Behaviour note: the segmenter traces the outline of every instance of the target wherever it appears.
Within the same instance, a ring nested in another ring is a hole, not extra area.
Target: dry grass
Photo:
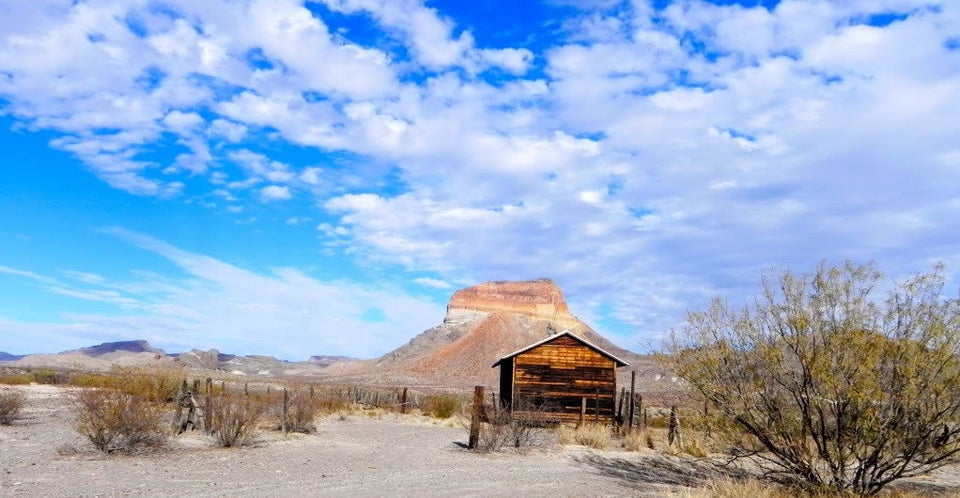
[[[562,445],[578,444],[596,449],[604,449],[610,444],[611,436],[609,427],[602,424],[590,423],[586,423],[574,429],[567,426],[562,426],[557,429],[556,434],[558,443]]]
[[[105,373],[85,373],[74,376],[69,380],[70,384],[79,387],[113,389],[156,403],[168,402],[175,399],[179,391],[183,373],[178,370],[158,370],[152,369],[116,367]]]
[[[697,458],[705,458],[709,455],[709,451],[699,439],[695,438],[689,438],[684,441],[683,450],[686,453]]]
[[[423,413],[431,417],[439,419],[447,419],[460,414],[463,410],[463,406],[465,401],[462,396],[454,394],[433,394],[425,397],[421,403],[422,407],[421,409]]]
[[[25,396],[18,391],[11,389],[2,389],[0,392],[0,425],[10,425],[22,417],[22,412],[26,402]]]
[[[681,490],[670,494],[670,498],[740,498],[744,497],[755,498],[794,498],[798,497],[811,498],[852,498],[856,495],[821,492],[811,492],[782,486],[775,483],[752,479],[721,478],[708,481],[700,487]],[[885,489],[879,496],[890,498],[921,498],[929,495],[910,490],[898,489]],[[958,497],[960,494],[953,493],[938,496]]]
[[[72,399],[76,412],[76,428],[79,433],[87,438],[97,450],[106,453],[122,452],[128,453],[145,446],[156,447],[163,445],[164,435],[162,430],[163,412],[162,407],[141,398],[120,391],[108,389],[81,389],[73,392]]]
[[[757,498],[792,498],[797,496],[796,492],[782,488],[773,484],[751,479],[742,480],[728,479],[710,480],[702,487],[680,491],[669,496],[676,498],[740,498],[744,497]]]
[[[0,376],[0,385],[27,385],[34,382],[34,378],[32,374],[26,373],[11,373]]]
[[[622,444],[624,449],[635,452],[645,449],[653,449],[653,441],[649,432],[641,429],[635,429],[628,432],[623,438]]]

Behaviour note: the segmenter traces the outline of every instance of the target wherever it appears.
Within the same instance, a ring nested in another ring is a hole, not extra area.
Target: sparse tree
[[[899,283],[885,281],[873,264],[859,266],[848,262],[840,268],[821,263],[812,275],[783,274],[762,278],[762,294],[750,305],[738,309],[717,298],[706,310],[689,313],[685,325],[673,334],[670,357],[679,374],[720,413],[720,427],[734,430],[731,449],[735,455],[754,458],[772,475],[789,480],[811,489],[872,495],[894,480],[923,474],[958,460],[960,441],[960,300],[944,295],[945,273],[943,265]],[[882,285],[889,286],[885,299],[877,287]]]

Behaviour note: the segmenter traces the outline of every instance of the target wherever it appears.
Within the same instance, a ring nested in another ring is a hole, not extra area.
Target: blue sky
[[[960,269],[960,3],[946,0],[822,1],[621,1],[211,0],[7,0],[0,10],[0,352],[54,352],[107,341],[144,339],[171,352],[197,348],[298,359],[320,354],[378,357],[442,320],[447,299],[455,289],[491,280],[555,279],[575,314],[622,346],[637,350],[661,338],[716,294],[741,303],[754,293],[763,270],[808,270],[821,260],[875,261],[893,278],[928,270],[937,260]]]

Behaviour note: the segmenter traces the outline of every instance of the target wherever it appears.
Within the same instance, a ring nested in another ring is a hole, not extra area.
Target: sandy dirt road
[[[463,428],[432,425],[412,417],[384,415],[379,419],[357,415],[319,419],[317,433],[308,435],[265,431],[255,446],[238,449],[214,448],[211,439],[197,431],[168,439],[169,449],[148,455],[105,456],[95,452],[73,429],[64,389],[48,386],[21,387],[29,396],[25,419],[0,429],[0,496],[481,496],[579,497],[590,496],[661,496],[670,490],[668,474],[662,483],[638,483],[632,474],[632,465],[642,465],[644,454],[609,451],[592,451],[582,447],[545,446],[518,453],[478,453],[464,449],[468,432]]]
[[[679,484],[709,479],[712,467],[691,458],[668,457],[658,452],[598,451],[579,446],[559,446],[551,442],[519,452],[479,453],[465,449],[467,430],[461,426],[447,427],[425,417],[384,414],[378,418],[360,414],[318,419],[318,433],[284,435],[278,431],[263,431],[254,446],[237,449],[214,448],[213,440],[199,430],[168,438],[167,448],[150,454],[103,456],[73,429],[73,416],[67,402],[67,389],[42,385],[17,387],[29,396],[25,417],[11,426],[0,426],[0,496],[299,496],[422,497],[501,496],[544,497],[667,496],[686,489]],[[951,467],[900,484],[924,495],[960,496],[960,469]]]

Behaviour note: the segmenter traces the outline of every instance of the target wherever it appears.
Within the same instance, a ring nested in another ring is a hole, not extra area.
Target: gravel
[[[292,495],[321,496],[661,496],[672,488],[664,484],[635,482],[621,470],[624,464],[641,465],[645,455],[614,451],[593,451],[579,446],[561,447],[553,445],[516,452],[479,453],[465,449],[467,430],[459,426],[449,427],[423,417],[384,414],[372,417],[361,414],[319,419],[317,433],[284,435],[276,431],[263,431],[255,445],[238,449],[215,448],[212,439],[198,430],[169,438],[166,449],[140,455],[101,455],[72,429],[72,415],[65,396],[67,389],[41,385],[17,387],[29,395],[25,418],[12,425],[0,427],[0,496],[269,496]]]

